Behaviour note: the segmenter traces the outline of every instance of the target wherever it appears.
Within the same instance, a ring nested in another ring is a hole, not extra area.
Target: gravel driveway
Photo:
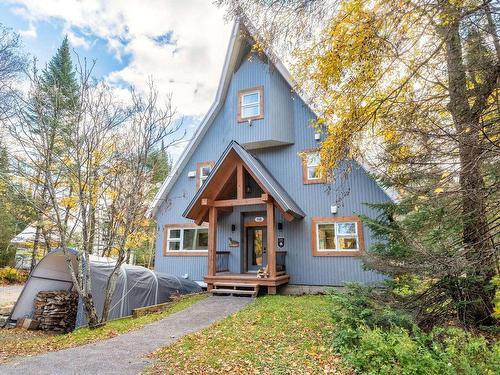
[[[25,285],[14,285],[10,286],[0,286],[0,306],[15,303],[24,286]]]
[[[164,319],[146,326],[139,330],[123,334],[108,340],[69,349],[38,355],[33,357],[17,358],[5,365],[0,365],[0,374],[35,374],[39,375],[82,374],[94,375],[99,374],[139,374],[150,361],[143,357],[148,353],[172,343],[182,336],[200,330],[221,319],[238,311],[251,302],[253,299],[242,297],[209,297],[184,310],[169,316]]]

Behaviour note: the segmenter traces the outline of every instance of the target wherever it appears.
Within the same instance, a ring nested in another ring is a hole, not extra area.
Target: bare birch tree
[[[142,221],[153,186],[147,162],[148,157],[163,139],[174,143],[173,135],[180,127],[180,122],[174,123],[174,114],[169,97],[161,107],[159,96],[151,81],[146,96],[131,90],[131,106],[117,100],[112,88],[101,82],[93,83],[91,77],[92,69],[83,61],[77,70],[78,84],[77,104],[62,117],[57,118],[58,127],[54,128],[55,119],[50,105],[46,105],[48,92],[36,71],[31,77],[31,88],[28,98],[18,98],[15,115],[7,125],[15,142],[14,150],[24,178],[45,192],[41,197],[33,202],[45,220],[51,223],[58,238],[74,287],[83,302],[90,327],[107,321],[111,300],[121,266],[126,258],[128,248]],[[97,252],[96,244],[98,235],[104,224],[97,212],[104,209],[114,227],[109,238],[110,255],[117,260],[107,284],[103,311],[97,312],[92,295],[92,283],[90,267],[90,257]]]

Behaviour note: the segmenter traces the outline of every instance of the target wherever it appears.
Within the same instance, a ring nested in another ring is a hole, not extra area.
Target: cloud
[[[131,85],[140,90],[145,88],[148,77],[152,77],[157,85],[161,94],[165,96],[172,92],[174,106],[179,114],[190,116],[198,116],[207,111],[214,97],[222,66],[231,26],[223,21],[223,11],[206,0],[152,0],[148,1],[98,0],[7,0],[15,5],[17,13],[30,21],[30,28],[25,32],[29,34],[37,31],[31,31],[31,22],[60,20],[74,47],[91,48],[93,39],[98,38],[104,40],[111,55],[119,61],[128,62],[118,70],[109,72],[105,78],[110,84],[118,86]]]
[[[27,29],[23,30],[19,30],[19,34],[24,38],[31,38],[35,39],[37,36],[37,30],[34,24],[35,23],[30,22]]]

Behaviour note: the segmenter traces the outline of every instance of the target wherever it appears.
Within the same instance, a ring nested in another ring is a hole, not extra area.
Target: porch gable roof
[[[202,198],[216,199],[217,197],[213,196],[214,185],[222,175],[224,178],[223,184],[230,178],[232,170],[228,171],[224,171],[235,157],[241,160],[249,173],[255,178],[257,183],[262,186],[264,191],[271,196],[282,211],[298,219],[305,217],[305,213],[302,210],[294,201],[286,191],[265,167],[253,156],[233,139],[214,166],[210,174],[195,195],[185,210],[183,216],[194,220],[198,219],[196,213],[202,211]]]

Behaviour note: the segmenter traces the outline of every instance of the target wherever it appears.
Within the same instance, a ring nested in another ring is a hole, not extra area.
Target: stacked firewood
[[[39,329],[43,330],[61,332],[69,332],[74,329],[76,320],[78,296],[76,292],[70,292],[62,290],[57,291],[42,291],[37,294],[34,302],[35,308],[34,319],[39,322]]]

